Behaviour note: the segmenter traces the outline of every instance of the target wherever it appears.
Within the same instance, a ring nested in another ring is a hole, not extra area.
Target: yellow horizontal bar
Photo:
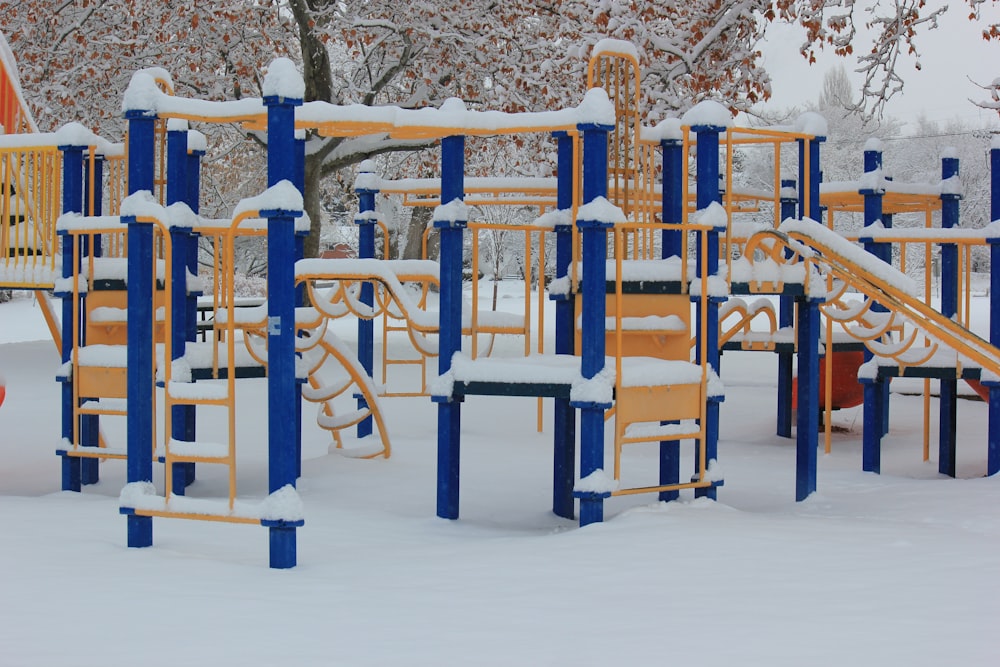
[[[678,490],[694,488],[702,488],[711,487],[714,483],[708,480],[703,481],[665,485],[644,487],[636,487],[616,490],[611,493],[612,496],[634,495],[645,493],[649,493]]]
[[[259,525],[261,520],[259,518],[245,517],[241,517],[226,515],[216,515],[167,511],[169,510],[158,510],[134,509],[133,511],[136,516],[171,518],[208,521],[243,524],[250,524]]]

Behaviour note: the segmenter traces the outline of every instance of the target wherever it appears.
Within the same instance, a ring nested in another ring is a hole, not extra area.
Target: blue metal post
[[[450,371],[453,355],[461,350],[462,306],[462,272],[465,220],[436,220],[433,225],[439,230],[440,246],[439,375]],[[461,402],[454,397],[443,397],[438,400],[437,517],[457,520],[459,513]],[[441,140],[441,202],[446,205],[464,199],[464,162],[465,136],[449,136]]]
[[[987,474],[994,475],[1000,472],[1000,383],[991,382],[987,383],[989,392]],[[991,261],[990,282],[990,343],[1000,348],[1000,239],[990,239],[990,257]],[[1000,220],[1000,144],[995,139],[990,151],[991,187],[991,208],[990,221]]]
[[[683,222],[684,206],[684,159],[683,142],[679,140],[661,140],[661,146],[663,163],[662,202],[662,221],[668,225],[679,225]],[[663,486],[680,483],[680,442],[676,440],[669,440],[660,442],[659,451],[659,484]],[[679,229],[662,231],[661,257],[665,259],[671,257],[686,258],[684,250],[684,232]],[[679,498],[679,491],[661,491],[658,495],[659,501],[668,502]]]
[[[817,488],[817,467],[819,396],[819,330],[820,326],[819,307],[820,300],[807,298],[799,300],[798,337],[798,405],[796,425],[796,501],[805,500]]]
[[[592,379],[603,370],[605,363],[605,344],[607,228],[611,225],[605,221],[580,219],[576,222],[582,237],[581,373],[584,379]],[[579,126],[583,147],[583,201],[588,203],[607,194],[607,147],[609,126],[587,124]],[[608,406],[601,403],[586,402],[573,404],[580,410],[580,475],[583,479],[604,467],[604,412]],[[603,501],[610,493],[577,492],[580,501],[579,524],[583,526],[603,520]]]
[[[661,140],[661,145],[663,165],[662,200],[662,219],[665,224],[681,224],[683,220],[684,195],[683,190],[684,168],[684,159],[683,142],[679,140]],[[684,244],[683,232],[679,230],[673,231],[665,229],[662,233],[662,245],[661,254],[663,258],[676,257],[681,258],[683,254]]]
[[[83,146],[59,146],[63,156],[62,209],[64,213],[83,213]],[[71,362],[73,348],[82,342],[74,339],[73,314],[73,291],[68,289],[62,296],[61,318],[62,338],[62,360],[64,364]],[[62,419],[61,424],[63,442],[72,442],[74,437],[74,419],[75,409],[73,395],[73,383],[75,379],[68,373],[61,390]],[[62,455],[62,490],[81,491],[82,480],[81,458]],[[75,238],[69,234],[62,234],[62,278],[71,280],[78,267],[74,262]]]
[[[957,423],[957,379],[940,379],[939,436],[939,472],[952,477],[956,475]],[[957,244],[946,243],[941,245],[941,314],[950,319],[958,314],[958,299],[959,261]],[[941,227],[947,229],[957,227],[959,223],[959,202],[962,195],[951,192],[942,192],[941,197],[942,202]],[[944,157],[942,161],[942,181],[959,175],[959,160],[954,157]]]
[[[719,134],[726,129],[720,126],[701,125],[690,128],[696,133],[697,149],[696,164],[697,198],[697,210],[702,211],[714,203],[721,203],[719,184],[720,169],[719,154]],[[719,306],[723,299],[709,297],[705,327],[709,339],[705,342],[708,358],[701,360],[701,344],[696,346],[698,363],[707,363],[718,374],[720,367],[720,358],[718,342]],[[718,453],[719,418],[719,400],[709,397],[706,408],[705,445],[707,462],[717,459]],[[697,277],[701,278],[703,270],[710,276],[718,274],[719,260],[719,232],[714,230],[707,233],[706,267],[702,265],[702,235],[698,234],[697,255]],[[695,488],[695,497],[717,498],[717,487]],[[702,331],[702,309],[697,307],[696,330]]]
[[[884,379],[862,379],[864,400],[863,415],[863,437],[862,470],[876,473],[880,472],[880,455],[881,441],[884,431],[885,392],[883,387]],[[882,221],[884,189],[875,180],[875,172],[880,172],[882,165],[882,150],[869,149],[864,151],[864,170],[872,179],[871,187],[859,190],[864,200],[864,226],[869,227]],[[863,242],[868,252],[880,257],[884,255],[883,244],[868,239]],[[866,363],[871,360],[872,354],[867,348],[864,353]],[[879,304],[874,304],[873,310],[883,309]]]
[[[190,238],[193,230],[189,228],[172,227],[170,231],[172,249],[171,280],[171,302],[172,330],[166,334],[171,337],[173,361],[182,358],[186,351],[188,328],[188,306],[187,273],[189,264]],[[166,201],[168,205],[185,201],[188,195],[189,186],[187,174],[188,160],[186,122],[179,128],[167,129],[167,168]],[[182,441],[190,441],[188,430],[188,415],[193,413],[195,408],[191,405],[174,405],[171,410],[172,438]],[[171,493],[183,495],[188,485],[193,481],[194,463],[173,463]]]
[[[153,224],[139,222],[133,218],[128,220],[128,289],[127,300],[129,315],[127,322],[127,385],[128,399],[127,438],[128,445],[127,482],[152,482],[153,411],[154,399],[153,355],[153,303],[155,286],[153,282]],[[142,110],[129,110],[125,115],[129,125],[128,142],[128,182],[130,195],[144,190],[152,192],[154,185],[154,163],[155,144],[154,135],[155,115]],[[128,547],[147,547],[152,545],[152,517],[128,514]]]
[[[87,215],[98,216],[102,214],[103,180],[103,156],[95,154],[93,161],[94,171],[92,177],[89,165],[84,162],[84,198],[83,207]],[[98,447],[100,443],[100,434],[99,415],[80,415],[80,434],[82,446]],[[85,486],[99,482],[99,460],[91,458],[81,460],[81,483]],[[90,254],[96,257],[102,256],[101,235],[96,235],[91,239],[84,239],[81,255]],[[81,321],[81,344],[86,345],[86,326]],[[81,306],[82,317],[85,318],[86,308],[84,307],[86,295]],[[88,249],[87,243],[92,244]]]
[[[788,438],[792,435],[793,410],[792,405],[793,370],[793,351],[779,351],[777,355],[778,359],[777,386],[777,435]],[[795,210],[798,200],[795,179],[781,180],[780,215],[782,220],[795,217]],[[779,296],[778,323],[779,328],[791,328],[794,324],[794,298],[787,295]]]
[[[295,160],[293,172],[291,179],[293,183],[304,196],[306,191],[305,184],[306,130],[296,130],[294,134]],[[300,478],[302,473],[302,405],[303,399],[301,389],[297,389],[294,394],[295,412],[297,416],[295,441],[296,445],[295,461],[296,469],[296,478]],[[305,252],[305,240],[311,230],[297,231],[295,235],[295,254],[296,260],[303,259]],[[295,301],[296,307],[304,307],[306,303],[306,286],[303,282],[295,287]]]
[[[295,486],[298,470],[298,420],[296,394],[300,389],[295,377],[295,286],[294,263],[296,258],[294,220],[301,215],[301,211],[269,210],[260,212],[268,221],[268,393],[269,492],[273,493],[288,485]],[[272,187],[284,179],[294,183],[298,163],[294,143],[294,110],[303,100],[268,95],[263,101],[268,111],[268,185]],[[278,569],[295,567],[297,558],[295,525],[280,523],[268,524],[270,547],[270,567]]]
[[[575,471],[576,418],[575,411],[567,398],[554,398],[553,511],[556,515],[570,519],[574,518],[574,505],[573,490]],[[574,146],[572,138],[567,132],[559,132],[555,135],[558,143],[557,186],[557,210],[569,212],[573,207]],[[574,322],[575,300],[568,289],[565,294],[553,295],[555,302],[555,354],[574,355]],[[555,274],[557,278],[568,279],[573,254],[572,243],[573,237],[571,224],[563,224],[555,226],[556,242],[556,265]]]
[[[375,231],[376,227],[375,206],[378,189],[362,186],[355,189],[359,202],[359,214],[355,219],[359,234],[359,259],[375,258]],[[358,334],[358,361],[369,376],[373,376],[374,362],[374,323],[372,319],[358,318],[357,326]],[[374,284],[365,281],[361,287],[359,298],[360,302],[369,306],[374,305]],[[357,424],[357,437],[362,438],[372,435],[373,430],[373,418],[369,416]],[[356,396],[358,409],[362,410],[368,407],[366,399],[359,392]],[[371,183],[370,179],[364,179],[362,183]]]

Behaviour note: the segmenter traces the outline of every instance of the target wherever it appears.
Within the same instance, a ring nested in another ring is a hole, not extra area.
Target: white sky
[[[1000,21],[1000,8],[990,3],[985,4],[979,22],[968,21],[968,7],[959,0],[953,0],[951,8],[942,18],[937,29],[920,33],[917,42],[922,70],[914,69],[916,59],[911,56],[900,56],[900,73],[905,82],[903,91],[894,96],[885,112],[905,122],[913,121],[922,113],[931,120],[942,121],[957,118],[974,125],[997,126],[1000,120],[996,113],[980,109],[968,100],[988,100],[988,94],[973,83],[987,84],[1000,75],[1000,42],[984,42],[981,36],[982,25]],[[859,89],[863,78],[854,72],[856,61],[837,57],[830,51],[820,54],[817,63],[810,67],[796,51],[803,40],[801,29],[786,25],[771,25],[767,43],[763,45],[764,63],[772,77],[772,97],[765,107],[782,108],[816,101],[820,93],[825,72],[843,63],[853,82]],[[859,41],[857,50],[867,50],[866,42]],[[867,39],[860,26],[858,39]],[[865,13],[858,11],[859,18],[863,20]],[[931,8],[939,3],[930,1]]]

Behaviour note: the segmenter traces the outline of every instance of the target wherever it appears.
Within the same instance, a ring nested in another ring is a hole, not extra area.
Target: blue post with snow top
[[[375,258],[375,230],[376,226],[375,201],[379,190],[372,185],[374,175],[369,172],[361,172],[359,180],[363,185],[354,188],[359,200],[359,215],[354,219],[359,231],[359,258],[368,259]],[[374,359],[374,319],[358,318],[357,326],[358,334],[358,360],[369,376],[373,377]],[[370,307],[374,305],[374,285],[370,282],[366,282],[361,285],[359,298],[360,302]],[[373,432],[373,420],[370,415],[357,424],[357,438],[369,437]],[[356,396],[358,410],[368,409],[367,401],[360,392]]]
[[[822,136],[817,136],[807,140],[797,139],[799,158],[798,179],[799,207],[799,218],[809,218],[816,221],[821,221],[823,209],[820,200],[820,185],[822,181],[822,172],[820,168],[820,153],[821,145],[826,139]]]
[[[938,464],[939,472],[952,477],[956,476],[957,420],[957,379],[940,379],[939,422],[939,457]],[[958,315],[958,303],[959,261],[957,244],[944,242],[941,246],[941,314],[950,319]],[[949,188],[944,188],[940,197],[942,202],[941,217],[941,229],[949,229],[957,227],[959,223],[959,202],[962,196]],[[941,177],[944,182],[959,176],[959,159],[953,156],[949,155],[942,158]]]
[[[440,252],[439,370],[439,376],[447,373],[451,367],[453,355],[461,350],[462,306],[462,277],[465,219],[435,219],[434,226],[439,230]],[[461,403],[457,397],[439,397],[434,399],[438,404],[437,517],[457,520],[459,513],[460,447]],[[465,136],[456,135],[443,138],[441,144],[441,203],[445,205],[464,201],[464,164]]]
[[[678,139],[661,139],[661,144],[663,167],[663,181],[661,187],[662,209],[662,221],[667,225],[679,225],[683,223],[684,209],[684,158],[683,141]],[[659,448],[659,485],[664,486],[680,483],[680,458],[679,441],[675,440],[661,441]],[[662,231],[661,258],[685,257],[685,241],[683,229],[671,230]],[[660,501],[666,502],[677,500],[680,495],[678,490],[662,491],[657,495]]]
[[[994,475],[1000,472],[1000,382],[988,381],[983,384],[988,387],[989,394],[988,415],[988,430],[987,475]],[[990,279],[990,321],[989,340],[992,345],[1000,348],[1000,238],[989,238],[991,266]],[[991,198],[990,221],[995,222],[1000,219],[1000,143],[994,138],[990,152],[991,186]]]
[[[268,450],[269,494],[288,486],[295,486],[298,473],[299,432],[296,393],[300,390],[295,375],[295,284],[294,265],[296,257],[295,220],[303,212],[277,209],[259,212],[268,219],[268,431]],[[303,100],[274,94],[265,96],[263,100],[268,112],[268,186],[273,186],[284,180],[296,183],[296,170],[299,166],[294,143],[294,110]],[[270,552],[270,567],[278,569],[295,567],[297,558],[295,524],[282,521],[261,521],[269,530]]]
[[[103,156],[96,153],[93,157],[93,176],[88,165],[84,164],[83,174],[84,186],[84,200],[82,207],[87,215],[98,216],[102,215],[103,179]],[[100,424],[98,415],[85,414],[79,416],[81,445],[87,447],[98,447],[100,443]],[[86,458],[81,460],[81,484],[85,485],[96,484],[99,480],[99,459]],[[102,253],[101,235],[96,235],[92,238],[84,237],[80,256],[89,255],[99,257]],[[85,322],[81,322],[81,344],[87,345]],[[82,297],[81,309],[82,317],[86,318],[86,295]]]
[[[127,268],[128,303],[127,335],[127,383],[128,405],[127,430],[127,483],[152,482],[153,414],[154,401],[153,352],[153,306],[155,285],[153,281],[154,241],[153,224],[127,218],[128,263]],[[125,114],[128,124],[128,194],[144,191],[152,192],[154,187],[155,114],[144,110],[128,110]],[[152,517],[127,514],[128,547],[147,547],[152,545]]]
[[[885,393],[882,386],[884,379],[860,379],[864,386],[863,391],[863,424],[862,469],[869,472],[880,473],[880,458],[881,440],[884,434]],[[865,177],[870,180],[860,191],[864,201],[864,224],[865,228],[882,223],[884,189],[881,182],[882,153],[880,148],[866,147],[864,154],[864,165]],[[883,245],[868,239],[863,241],[867,251],[880,257],[884,254]],[[866,348],[864,355],[866,363],[872,359],[873,354]],[[877,309],[878,304],[874,304],[873,311]]]
[[[570,519],[574,518],[574,506],[573,489],[575,474],[576,414],[568,399],[558,397],[554,399],[553,472],[553,512],[558,516]],[[573,207],[573,186],[575,157],[573,138],[566,132],[557,132],[557,209],[568,213]],[[555,302],[555,354],[574,355],[574,323],[575,301],[568,287],[564,293],[551,295]],[[571,224],[557,224],[554,230],[556,237],[556,261],[555,274],[558,279],[569,280],[573,251],[572,245],[573,237]]]
[[[798,395],[796,421],[796,501],[803,501],[817,489],[819,392],[819,356],[820,334],[819,300],[807,295],[797,299],[794,307],[798,313],[797,339],[798,373]],[[800,217],[821,221],[822,213],[819,194],[821,177],[820,164],[820,147],[823,137],[815,137],[808,140],[798,140],[799,156],[799,167],[798,208]],[[791,325],[793,304],[783,300],[780,326]],[[790,209],[795,205],[789,202],[783,205]],[[789,381],[789,411],[791,386]]]
[[[794,353],[790,351],[779,351],[777,355],[778,361],[777,384],[777,423],[776,434],[782,437],[790,438],[792,434],[793,411],[792,404]],[[780,216],[782,220],[795,217],[796,206],[799,200],[794,179],[782,179],[781,183],[780,204]],[[794,297],[782,294],[779,298],[778,313],[778,326],[782,329],[794,327]]]
[[[605,221],[580,218],[576,222],[582,238],[581,374],[586,381],[595,378],[605,367],[607,230],[612,224]],[[596,124],[583,124],[577,127],[582,135],[583,155],[583,175],[582,192],[585,205],[607,195],[607,154],[608,136],[611,126]],[[587,400],[572,403],[580,412],[580,477],[583,479],[604,468],[604,412],[611,404]],[[603,502],[611,493],[603,491],[578,491],[574,494],[580,499],[579,522],[581,526],[603,521]]]
[[[683,141],[676,139],[664,139],[660,142],[662,153],[663,169],[662,196],[662,221],[668,225],[673,224],[680,225],[683,221],[684,195],[683,189],[684,171],[684,160]],[[684,257],[684,236],[681,230],[664,230],[662,233],[661,258]]]
[[[58,147],[62,153],[63,169],[62,192],[62,213],[83,213],[83,152],[85,147],[66,145]],[[62,364],[70,364],[73,348],[83,341],[74,340],[73,313],[73,289],[67,288],[62,295],[61,314]],[[62,408],[61,433],[64,443],[71,443],[74,437],[74,419],[75,411],[72,373],[66,373],[61,390],[61,404]],[[62,454],[62,490],[80,491],[83,482],[81,458]],[[71,281],[78,267],[74,263],[76,238],[70,234],[62,234],[62,278]],[[90,460],[96,466],[97,460]]]
[[[819,309],[820,299],[804,297],[798,303],[798,404],[796,426],[796,501],[803,501],[817,489],[819,392],[819,364],[820,324]]]
[[[719,153],[719,135],[727,128],[714,125],[692,125],[691,130],[696,133],[697,148],[696,165],[697,170],[696,179],[697,184],[696,205],[698,211],[703,211],[713,204],[721,204],[722,200],[719,185],[720,168]],[[705,324],[708,340],[703,342],[708,359],[701,359],[702,343],[696,344],[696,362],[708,364],[714,373],[718,373],[720,368],[720,357],[718,341],[719,307],[725,297],[717,298],[709,296]],[[713,229],[707,233],[707,240],[703,241],[703,235],[698,235],[696,267],[698,281],[705,271],[709,276],[717,276],[719,269],[719,230]],[[706,404],[705,443],[706,464],[717,459],[719,428],[719,398],[709,397]],[[695,488],[695,497],[717,498],[717,487]],[[702,331],[702,309],[696,308],[696,331]],[[708,242],[704,266],[702,260],[702,244]],[[696,457],[700,455],[700,450],[696,450]]]
[[[172,261],[171,272],[172,294],[171,298],[172,330],[166,334],[171,337],[173,361],[185,356],[189,328],[188,321],[189,317],[187,275],[190,264],[189,257],[193,228],[171,227],[170,232],[172,248]],[[167,140],[167,168],[166,201],[168,205],[186,201],[189,194],[189,185],[187,171],[189,166],[187,140],[188,136],[187,123],[172,121],[168,123]],[[183,441],[193,441],[194,405],[174,405],[171,410],[172,438]],[[186,489],[194,480],[195,464],[188,462],[172,464],[172,493],[183,495]]]

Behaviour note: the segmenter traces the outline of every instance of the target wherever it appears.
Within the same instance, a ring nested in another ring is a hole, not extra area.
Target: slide
[[[983,386],[981,382],[977,380],[966,380],[967,384],[981,397],[984,402],[989,402],[989,390],[987,387]],[[2,402],[2,398],[0,398],[0,402]]]
[[[864,396],[863,386],[858,380],[858,370],[864,362],[864,351],[859,351],[832,352],[833,358],[832,363],[833,371],[831,408],[835,410],[853,407],[863,404]],[[826,403],[826,360],[821,358],[819,365],[819,406],[824,409]],[[797,379],[793,381],[792,394],[792,408],[797,409]]]
[[[821,271],[825,271],[887,308],[904,316],[934,340],[958,353],[986,371],[1000,375],[1000,350],[953,320],[941,314],[912,294],[912,281],[903,274],[819,223],[809,220],[789,220],[784,221],[778,230],[764,230],[753,235],[746,245],[746,255],[752,258],[754,250],[759,250],[772,260],[784,261],[785,249],[791,250],[792,259],[787,259],[789,263],[801,261],[801,257]]]

